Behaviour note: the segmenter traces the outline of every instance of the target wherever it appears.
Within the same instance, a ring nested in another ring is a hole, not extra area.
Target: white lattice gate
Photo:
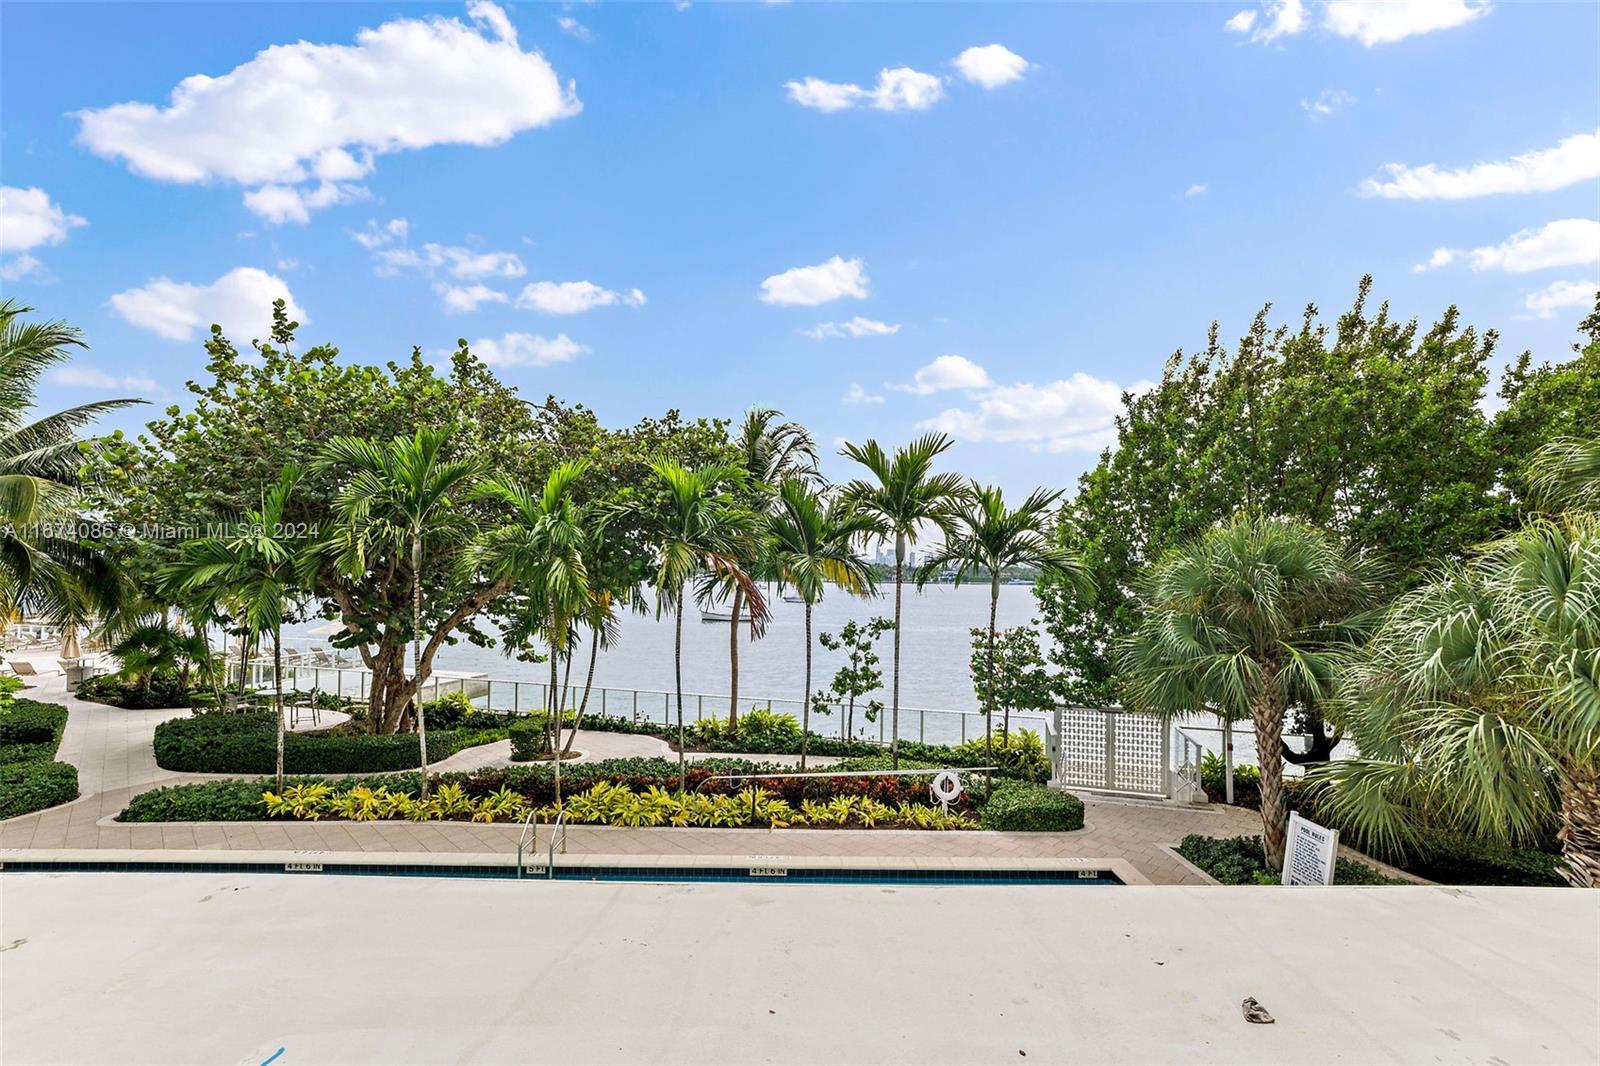
[[[1055,712],[1053,747],[1054,783],[1063,786],[1156,796],[1168,796],[1169,729],[1155,716],[1115,709],[1058,707]]]

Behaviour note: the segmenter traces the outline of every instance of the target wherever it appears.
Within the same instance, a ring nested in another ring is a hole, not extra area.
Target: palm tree
[[[805,671],[800,769],[806,769],[808,751],[812,668],[812,618],[814,605],[822,598],[825,583],[832,582],[851,594],[866,595],[876,588],[871,565],[852,547],[876,528],[872,519],[837,502],[828,503],[802,479],[791,477],[781,484],[777,506],[769,524],[771,554],[781,585],[793,587],[804,602]]]
[[[782,421],[781,411],[757,407],[747,412],[735,442],[744,476],[742,497],[758,518],[768,516],[778,484],[789,478],[814,479],[817,475],[817,456],[814,439],[801,423]],[[744,601],[743,591],[736,585],[731,589],[729,729],[736,730],[738,721],[739,665],[739,630]],[[754,558],[743,560],[746,572],[755,573],[759,561]],[[751,640],[759,639],[764,633],[751,621]],[[765,539],[757,535],[756,544],[761,544]]]
[[[1542,447],[1533,459],[1531,470],[1531,485],[1541,500],[1557,511],[1565,507],[1588,510],[1600,510],[1600,439],[1590,440],[1571,438],[1558,438]]]
[[[105,556],[50,526],[69,514],[78,499],[78,473],[87,446],[77,433],[103,414],[145,401],[134,399],[112,399],[80,405],[30,421],[39,378],[51,368],[69,360],[71,348],[88,348],[80,331],[63,322],[24,322],[33,309],[9,300],[0,303],[0,619],[10,619],[21,613],[40,613],[59,621],[79,622],[92,613],[109,614],[115,607],[121,586]]]
[[[349,437],[336,437],[325,446],[318,466],[347,468],[352,473],[333,503],[338,524],[327,546],[348,574],[364,573],[368,557],[385,555],[404,560],[402,577],[411,584],[413,677],[408,686],[419,740],[422,798],[427,798],[429,787],[426,729],[421,694],[429,672],[422,651],[422,603],[424,547],[464,541],[470,533],[470,523],[455,505],[456,498],[470,494],[482,472],[479,461],[446,458],[449,431],[420,427],[412,437],[400,436],[384,443]]]
[[[1537,842],[1555,825],[1573,885],[1600,888],[1600,517],[1591,511],[1535,518],[1519,531],[1487,546],[1467,564],[1445,566],[1427,583],[1395,601],[1369,646],[1355,659],[1341,694],[1340,712],[1361,750],[1362,757],[1319,766],[1310,776],[1319,806],[1363,845],[1392,856],[1423,847],[1423,829],[1435,825],[1508,843]],[[1539,453],[1532,484],[1560,484],[1560,463],[1577,452],[1566,444]]]
[[[1076,555],[1051,538],[1051,509],[1061,495],[1060,491],[1035,490],[1017,509],[1007,510],[1001,489],[972,484],[968,497],[958,506],[955,536],[947,538],[942,548],[932,553],[917,574],[918,586],[948,569],[954,569],[956,585],[980,571],[988,574],[990,585],[986,656],[987,666],[985,705],[985,762],[992,765],[992,719],[995,708],[995,658],[998,604],[1003,570],[1015,567],[1032,567],[1067,582],[1085,595],[1093,595],[1093,582],[1088,570]],[[1003,736],[1009,739],[1009,705],[1005,710]]]
[[[643,515],[659,557],[655,580],[657,618],[666,608],[675,611],[674,666],[680,761],[680,788],[684,781],[686,735],[683,716],[681,664],[685,589],[689,581],[706,574],[712,583],[730,582],[741,592],[749,608],[752,625],[765,624],[768,609],[759,585],[741,562],[755,554],[753,515],[735,499],[719,491],[719,485],[739,482],[744,475],[740,467],[714,464],[691,469],[666,461],[656,461],[651,467],[665,490],[666,504]]]
[[[574,622],[591,609],[592,593],[587,566],[585,525],[574,497],[576,484],[590,468],[587,459],[566,461],[549,474],[537,493],[510,476],[493,477],[485,481],[476,494],[499,501],[511,510],[511,520],[490,531],[474,550],[476,565],[494,580],[507,584],[528,605],[521,621],[506,634],[508,646],[525,642],[536,632],[543,636],[548,650],[549,676],[546,705],[555,761],[556,803],[561,804],[560,777],[564,700],[559,697],[558,664],[565,658],[570,666]]]
[[[1123,696],[1128,707],[1178,719],[1210,705],[1226,716],[1252,719],[1259,758],[1264,859],[1269,870],[1281,870],[1287,819],[1280,750],[1287,707],[1306,700],[1323,700],[1333,688],[1337,654],[1366,631],[1365,610],[1380,592],[1380,575],[1373,565],[1313,528],[1291,520],[1241,516],[1166,554],[1141,576],[1138,591],[1145,612],[1140,625],[1119,647]]]
[[[220,592],[238,603],[246,628],[246,647],[255,634],[271,633],[273,643],[276,750],[275,768],[277,792],[282,792],[284,784],[285,720],[283,702],[281,635],[287,604],[295,594],[295,573],[300,544],[294,537],[294,527],[286,522],[289,500],[302,474],[298,465],[288,464],[277,481],[264,495],[260,509],[245,512],[229,534],[185,542],[179,560],[165,567],[159,576],[164,583],[186,593]]]
[[[902,595],[907,544],[914,544],[924,524],[933,524],[948,538],[953,533],[953,509],[965,498],[965,488],[959,475],[931,473],[934,460],[954,444],[950,438],[943,434],[928,434],[895,451],[892,460],[874,439],[861,446],[846,443],[841,454],[866,467],[874,480],[856,479],[844,488],[841,501],[875,521],[874,535],[893,539],[895,550],[895,592],[892,679],[891,757],[893,766],[898,769]]]

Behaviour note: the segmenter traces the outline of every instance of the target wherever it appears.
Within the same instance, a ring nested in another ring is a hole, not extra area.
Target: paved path
[[[0,849],[146,849],[226,851],[276,851],[283,850],[415,853],[506,854],[515,850],[517,826],[464,823],[392,823],[296,822],[123,824],[113,821],[134,795],[154,787],[237,776],[184,774],[158,768],[150,744],[156,724],[187,711],[129,711],[75,699],[58,674],[40,676],[28,697],[67,704],[69,717],[59,758],[79,767],[81,798],[73,803],[0,822]],[[1164,848],[1191,833],[1223,837],[1259,831],[1259,819],[1251,812],[1219,806],[1202,807],[1115,801],[1086,795],[1086,830],[1068,834],[835,830],[632,829],[582,826],[570,829],[567,848],[571,854],[893,856],[1018,858],[1063,857],[1129,861],[1153,883],[1199,883],[1202,879]],[[644,735],[581,732],[575,746],[586,759],[674,755],[662,740]],[[462,751],[435,765],[438,770],[468,770],[509,763],[509,740]],[[757,754],[737,757],[793,764],[798,758]]]

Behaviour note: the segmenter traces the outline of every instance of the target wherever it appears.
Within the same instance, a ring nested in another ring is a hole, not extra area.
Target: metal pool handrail
[[[554,878],[554,857],[558,840],[561,845],[561,852],[565,854],[566,822],[567,809],[563,807],[559,812],[554,824],[550,842],[546,868],[548,877]]]
[[[533,822],[538,812],[538,808],[531,808],[523,820],[522,828],[517,843],[517,860],[516,875],[518,879],[522,879],[524,872],[524,864],[523,859],[525,846],[529,832],[533,827]],[[536,828],[535,831],[534,829],[536,843]]]

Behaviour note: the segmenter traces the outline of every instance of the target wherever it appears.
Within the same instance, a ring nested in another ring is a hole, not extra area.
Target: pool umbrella
[[[76,624],[65,627],[60,657],[65,660],[76,660],[82,657]]]

